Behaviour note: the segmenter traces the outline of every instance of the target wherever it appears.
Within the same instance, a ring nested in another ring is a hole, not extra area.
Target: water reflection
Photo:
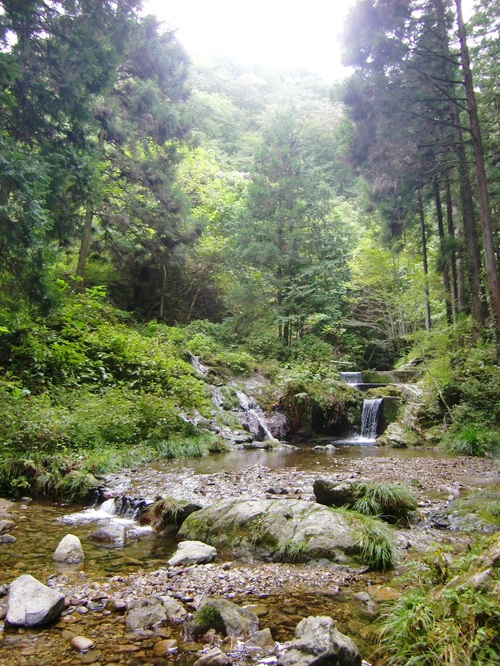
[[[319,460],[323,470],[333,469],[338,470],[339,461],[374,457],[404,459],[421,458],[449,458],[449,455],[437,449],[423,449],[417,448],[397,449],[373,446],[372,440],[351,437],[347,439],[330,440],[330,444],[334,444],[335,449],[324,447],[318,448],[311,444],[301,444],[291,447],[266,450],[261,449],[253,450],[238,450],[226,453],[215,454],[198,459],[179,461],[169,464],[169,468],[173,464],[192,470],[197,474],[209,474],[219,472],[236,472],[255,466],[264,466],[274,470],[289,468],[294,468],[300,471],[312,471],[316,469]],[[167,464],[163,463],[152,467],[158,470],[165,469]]]

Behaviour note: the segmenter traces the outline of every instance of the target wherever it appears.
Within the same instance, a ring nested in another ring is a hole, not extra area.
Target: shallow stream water
[[[401,481],[419,485],[425,481],[423,470],[429,467],[435,472],[446,466],[449,478],[476,479],[479,486],[490,478],[479,473],[471,461],[455,467],[455,462],[438,451],[405,449],[397,450],[366,446],[341,445],[338,441],[335,449],[318,449],[307,445],[273,450],[240,450],[207,456],[200,459],[168,462],[115,475],[109,482],[113,494],[153,498],[158,495],[170,495],[178,499],[197,500],[202,506],[222,497],[256,497],[280,495],[312,500],[312,481],[319,476],[336,478],[359,476],[375,462],[381,478],[391,478],[395,466],[406,475]],[[22,573],[29,573],[44,582],[52,578],[66,581],[69,589],[87,590],[87,596],[118,593],[123,596],[152,593],[173,583],[166,562],[175,549],[175,537],[162,537],[130,520],[125,522],[128,535],[123,548],[100,547],[88,538],[89,533],[105,521],[121,520],[104,509],[31,501],[15,502],[12,516],[17,525],[14,544],[0,544],[0,583],[8,583]],[[268,609],[260,627],[270,627],[275,641],[289,640],[299,620],[308,615],[328,614],[334,618],[339,629],[354,639],[364,658],[370,660],[374,649],[373,615],[354,597],[355,593],[378,588],[381,595],[394,574],[378,575],[371,574],[347,575],[327,567],[318,573],[307,565],[285,565],[231,562],[228,573],[233,577],[235,593],[226,595],[238,603],[264,603]],[[189,666],[197,659],[196,651],[183,643],[179,630],[166,628],[179,642],[179,650],[171,657],[157,659],[153,648],[158,636],[138,637],[127,633],[122,615],[117,617],[97,605],[93,612],[71,614],[52,628],[30,631],[6,629],[0,636],[0,664],[8,666],[43,666],[86,663],[164,666],[172,661]],[[69,532],[80,537],[86,557],[81,565],[66,568],[55,565],[52,555],[61,538]],[[77,655],[68,644],[67,631],[70,623],[71,629],[93,639],[99,649],[87,655]],[[201,592],[180,578],[179,594],[190,610],[189,599]],[[223,554],[215,563],[215,579],[225,577]],[[424,492],[439,494],[440,490],[429,482]],[[156,588],[154,576],[162,571]]]
[[[52,563],[52,555],[61,539],[69,532],[81,538],[86,558],[81,569],[98,578],[117,572],[127,573],[139,569],[150,570],[164,565],[175,549],[176,541],[174,536],[159,536],[148,528],[141,528],[135,521],[118,517],[91,507],[28,500],[15,502],[13,518],[17,525],[15,532],[16,543],[0,545],[0,584],[8,582],[23,573],[44,577],[65,569]],[[169,494],[178,499],[198,499],[202,504],[207,503],[201,493],[186,496],[191,483],[198,483],[206,477],[209,490],[220,477],[222,485],[227,485],[224,480],[224,474],[254,470],[257,477],[265,470],[322,474],[349,468],[349,461],[373,457],[389,457],[387,449],[370,446],[340,446],[333,452],[316,450],[309,446],[271,450],[241,450],[205,456],[199,459],[180,460],[153,465],[145,469],[137,469],[117,476],[113,493],[153,499],[158,494]],[[126,526],[127,538],[124,547],[103,547],[87,537],[95,528],[111,521],[120,522]],[[441,453],[434,451],[396,450],[390,449],[390,457],[410,460],[415,457],[443,457]],[[254,496],[255,489],[247,485],[241,488],[241,495]]]

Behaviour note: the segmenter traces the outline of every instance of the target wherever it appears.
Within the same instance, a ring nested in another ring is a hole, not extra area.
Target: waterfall
[[[275,439],[273,435],[270,431],[265,421],[263,413],[255,401],[250,399],[246,394],[240,391],[235,391],[240,404],[240,408],[246,416],[245,422],[244,424],[253,435],[264,440],[271,440]]]
[[[199,358],[191,354],[190,353],[189,357],[191,365],[198,374],[206,378],[208,376],[210,369],[209,367],[202,364]]]
[[[339,372],[340,375],[343,381],[349,384],[355,385],[363,383],[362,374],[361,372]]]
[[[377,398],[373,399],[365,399],[363,402],[361,425],[361,437],[375,440],[377,436],[378,425],[383,399],[381,398]]]

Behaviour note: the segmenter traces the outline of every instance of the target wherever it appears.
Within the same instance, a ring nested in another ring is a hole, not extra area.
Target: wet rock
[[[269,612],[269,608],[267,605],[263,604],[249,604],[242,607],[252,612],[258,617],[262,617],[268,614]]]
[[[277,666],[311,666],[316,663],[322,666],[361,666],[361,658],[358,650],[353,641],[337,630],[332,618],[326,616],[306,617],[297,625],[294,638],[287,646],[284,654],[278,659]]]
[[[213,647],[206,653],[201,656],[194,664],[194,666],[228,666],[233,663],[231,660],[223,651],[216,647]]]
[[[10,583],[6,620],[10,625],[30,627],[47,624],[59,616],[64,609],[65,603],[65,596],[44,585],[29,574],[24,574]]]
[[[457,511],[453,511],[453,502],[447,509],[435,512],[427,517],[426,524],[432,528],[441,530],[445,530],[467,532],[477,532],[492,533],[498,531],[498,526],[484,519],[476,513],[464,513]]]
[[[162,657],[173,652],[177,649],[177,641],[174,639],[162,639],[154,644],[153,651],[154,655],[158,657]]]
[[[106,600],[106,608],[108,608],[112,611],[119,613],[123,613],[127,610],[127,606],[126,602],[122,599],[113,599],[115,598]]]
[[[89,650],[95,646],[92,640],[87,638],[83,636],[73,636],[70,641],[72,647],[79,652],[85,652]]]
[[[376,606],[370,596],[367,592],[360,592],[355,594],[353,598],[358,602],[360,606],[370,614],[374,613]]]
[[[185,628],[187,634],[198,636],[205,634],[207,630],[213,628],[230,637],[248,636],[256,632],[259,627],[259,619],[254,613],[231,602],[225,599],[207,599],[200,607],[193,617],[186,623]]]
[[[16,526],[13,520],[2,519],[4,520],[0,520],[0,534],[6,533]]]
[[[159,598],[165,609],[168,621],[173,623],[180,622],[184,621],[188,614],[186,610],[183,605],[171,596],[167,595],[159,597]]]
[[[234,556],[256,555],[266,560],[283,561],[326,559],[344,564],[356,564],[356,556],[361,553],[359,540],[356,535],[357,521],[356,516],[348,517],[313,502],[291,499],[263,500],[223,500],[197,512],[195,521],[188,517],[179,533],[188,538],[202,537],[215,545],[230,548]]]
[[[17,539],[13,536],[9,534],[1,534],[0,537],[0,544],[10,544],[15,543]]]
[[[124,525],[115,524],[111,524],[99,528],[89,534],[89,538],[99,543],[111,545],[123,545],[126,537],[126,531]]]
[[[91,664],[96,662],[100,659],[101,655],[101,651],[96,650],[92,650],[92,651],[86,653],[81,656],[81,663],[84,664]]]
[[[217,555],[217,550],[212,546],[197,540],[187,540],[179,543],[177,550],[168,561],[169,566],[187,566],[195,564],[205,564],[213,561]]]
[[[56,562],[63,562],[67,564],[74,564],[82,562],[85,558],[80,539],[76,536],[68,533],[59,543],[54,553],[53,558]]]
[[[347,505],[351,506],[360,498],[362,494],[359,489],[357,483],[353,482],[345,481],[341,483],[332,482],[325,479],[317,479],[313,485],[314,494],[317,502],[323,505],[333,507],[342,507]]]
[[[275,646],[275,643],[269,628],[267,628],[257,631],[246,641],[245,646],[251,648],[259,648],[263,650],[268,651],[274,650]]]
[[[133,631],[147,629],[161,624],[166,621],[167,617],[165,609],[161,601],[155,597],[149,597],[135,600],[131,602],[126,616],[125,623],[128,630]]]

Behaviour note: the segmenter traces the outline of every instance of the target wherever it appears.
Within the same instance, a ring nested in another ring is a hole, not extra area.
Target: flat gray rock
[[[179,565],[183,566],[187,566],[195,564],[205,564],[211,562],[216,558],[217,554],[216,548],[200,541],[194,540],[187,540],[179,543],[176,551],[168,561],[168,565],[175,566]]]
[[[30,575],[26,574],[17,578],[10,584],[6,620],[10,625],[30,627],[47,624],[58,617],[64,608],[65,603],[64,597],[61,593],[46,586]]]

